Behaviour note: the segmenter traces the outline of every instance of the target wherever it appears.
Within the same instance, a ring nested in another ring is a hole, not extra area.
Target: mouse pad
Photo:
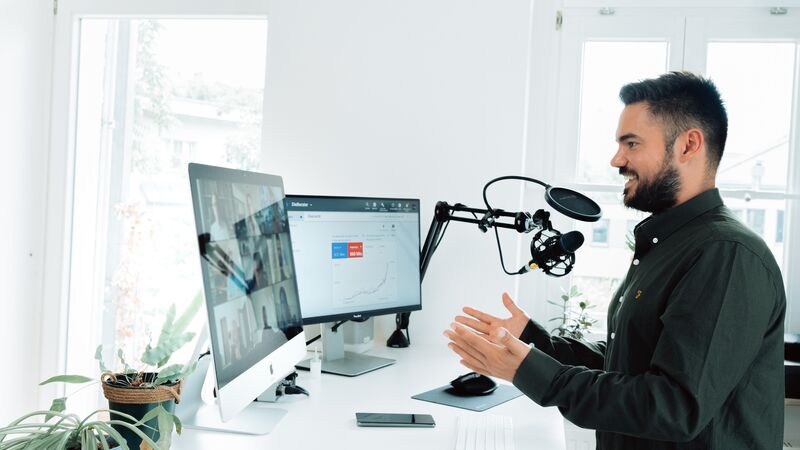
[[[483,411],[518,397],[523,394],[513,385],[499,384],[497,388],[493,393],[482,396],[473,396],[467,397],[455,395],[445,392],[451,387],[449,384],[411,397],[416,399],[479,412]]]

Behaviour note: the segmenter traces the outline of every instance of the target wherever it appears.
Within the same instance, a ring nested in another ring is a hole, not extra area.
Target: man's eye
[[[636,142],[628,141],[627,144],[629,148],[630,149],[636,148],[635,147],[639,144]]]

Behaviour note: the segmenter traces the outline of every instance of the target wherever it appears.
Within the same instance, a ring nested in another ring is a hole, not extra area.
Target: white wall
[[[37,388],[39,373],[40,326],[44,229],[49,107],[52,30],[52,3],[45,0],[0,0],[0,136],[0,154],[4,168],[0,177],[0,203],[3,207],[0,229],[3,251],[0,260],[0,283],[2,287],[0,338],[1,365],[0,382],[0,424],[4,425],[19,414],[37,407]]]
[[[401,1],[383,0],[273,0],[270,7],[264,128],[264,172],[282,174],[288,193],[419,197],[422,201],[422,238],[427,231],[436,201],[459,202],[482,208],[481,191],[485,182],[499,175],[523,173],[523,165],[526,89],[531,1],[527,0],[494,1],[417,0]],[[501,273],[493,234],[483,234],[473,225],[453,223],[430,265],[423,287],[423,311],[411,314],[411,345],[446,345],[441,333],[464,304],[499,311],[501,291],[515,289],[515,279]],[[492,190],[493,206],[513,210],[520,205],[520,189],[513,183]],[[511,266],[516,270],[516,235],[506,231],[505,249]],[[393,327],[393,316],[382,319],[379,327]]]

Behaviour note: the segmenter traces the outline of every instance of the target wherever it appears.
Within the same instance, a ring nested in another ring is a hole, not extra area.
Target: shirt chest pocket
[[[617,345],[622,338],[625,342],[635,342],[639,345],[654,346],[661,329],[661,324],[659,318],[661,309],[660,298],[657,292],[648,296],[648,289],[631,285],[621,292],[615,300],[619,303],[612,321],[612,327],[608,336]],[[658,289],[650,289],[655,292]]]

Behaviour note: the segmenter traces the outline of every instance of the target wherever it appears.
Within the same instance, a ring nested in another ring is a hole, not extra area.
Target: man
[[[624,189],[624,205],[653,214],[635,227],[636,248],[627,275],[609,306],[607,342],[590,343],[550,336],[540,325],[533,321],[504,293],[502,302],[512,315],[504,320],[468,307],[445,334],[464,365],[478,372],[512,381],[522,392],[542,406],[558,406],[565,418],[580,426],[597,430],[598,449],[781,449],[783,433],[783,326],[786,300],[779,267],[761,239],[742,225],[722,202],[714,181],[727,136],[727,114],[713,82],[691,74],[675,72],[624,86],[619,95],[625,106],[620,118],[616,137],[619,147],[610,164],[627,178]]]

